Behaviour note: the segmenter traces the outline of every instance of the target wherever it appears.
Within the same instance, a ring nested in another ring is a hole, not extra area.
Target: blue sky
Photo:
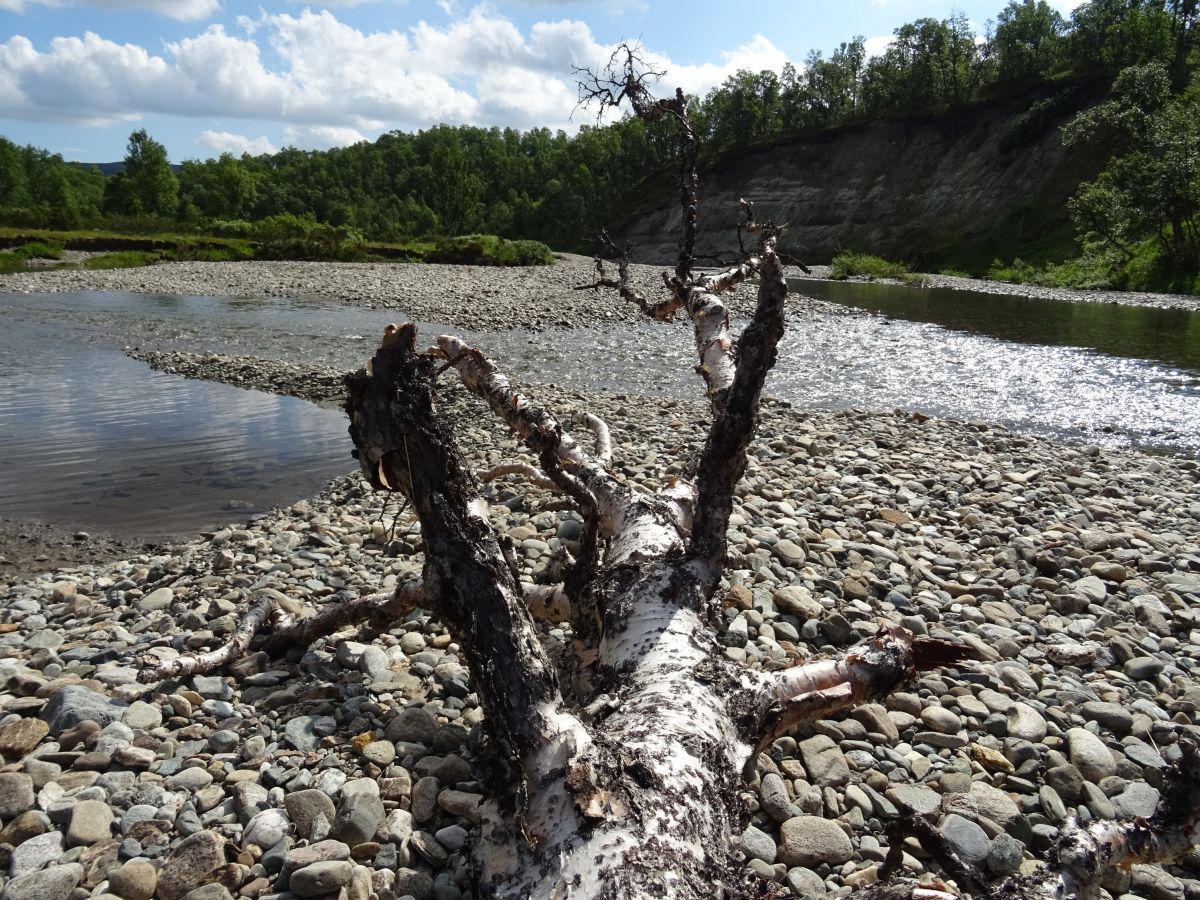
[[[778,70],[787,59],[799,65],[812,48],[827,52],[859,33],[877,51],[900,24],[923,16],[945,18],[955,11],[966,13],[980,33],[1006,0],[758,0],[754,2],[619,0],[604,3],[561,0],[327,0],[323,3],[292,0],[0,0],[0,135],[84,161],[120,160],[130,131],[143,127],[166,146],[173,161],[213,157],[224,151],[262,153],[293,145],[306,149],[345,145],[393,130],[412,131],[440,123],[575,129],[592,118],[576,112],[571,67],[602,64],[617,41],[639,40],[667,74],[666,85],[702,94],[739,68]],[[1065,14],[1081,0],[1050,0]]]

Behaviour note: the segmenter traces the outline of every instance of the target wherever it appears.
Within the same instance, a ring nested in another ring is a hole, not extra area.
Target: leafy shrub
[[[891,279],[904,281],[910,283],[924,283],[925,277],[910,273],[906,264],[890,261],[873,255],[848,251],[841,251],[832,259],[830,277],[836,280],[842,280],[852,277],[865,277],[869,279]]]
[[[530,240],[512,241],[492,235],[467,235],[440,239],[426,257],[427,262],[468,265],[519,266],[552,264],[554,257],[552,251],[543,243]]]
[[[56,259],[62,259],[63,248],[61,244],[41,242],[29,242],[18,248],[14,252],[26,260],[35,258]]]

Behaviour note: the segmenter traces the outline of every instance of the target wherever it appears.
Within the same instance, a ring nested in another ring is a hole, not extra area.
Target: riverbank
[[[776,741],[763,757],[748,795],[753,816],[742,840],[752,868],[803,896],[869,882],[887,850],[885,821],[901,802],[934,815],[951,846],[998,874],[1030,863],[1071,813],[1102,818],[1149,813],[1181,736],[1199,733],[1200,465],[1021,436],[998,427],[898,413],[803,412],[769,401],[732,521],[724,644],[733,658],[767,669],[846,647],[888,620],[968,644],[973,658],[954,670],[928,674],[908,691]],[[327,838],[321,852],[344,860],[347,881],[422,898],[460,896],[467,874],[463,850],[489,785],[475,780],[472,730],[482,717],[451,635],[423,610],[368,643],[347,632],[276,662],[253,656],[235,667],[236,677],[195,677],[153,696],[133,681],[141,662],[224,639],[250,594],[267,589],[300,612],[383,587],[420,570],[420,527],[351,474],[315,497],[162,552],[61,570],[9,583],[0,617],[0,751],[15,767],[6,774],[3,839],[13,844],[11,890],[60,881],[94,890],[139,879],[163,896],[181,897],[211,875],[194,860],[213,860],[228,891],[257,897],[286,871],[311,869],[319,855],[290,842]],[[578,393],[539,385],[530,394],[557,410],[586,409],[604,416],[613,431],[618,473],[652,488],[679,469],[702,432],[706,411],[701,402]],[[517,482],[487,487],[494,524],[514,540],[526,581],[553,575],[559,548],[571,548],[579,532],[574,515],[544,508],[550,496]],[[329,402],[331,371],[211,354],[148,356],[155,367]],[[442,399],[473,465],[522,455],[504,426],[449,383]],[[1158,899],[1199,887],[1190,870],[1137,866],[1114,876],[1113,890]],[[932,863],[909,847],[905,874],[920,875]],[[116,721],[98,736],[75,723]]]
[[[1192,295],[1110,290],[1087,290],[1064,288],[1053,288],[1036,285],[1011,283],[964,276],[915,273],[922,282],[915,287],[935,288],[982,293],[1011,295],[1049,301],[1071,303],[1105,303],[1200,312],[1200,297]],[[800,279],[830,280],[830,266],[810,266],[807,273],[797,269],[788,269],[789,277]],[[914,285],[897,280],[883,279],[886,283]],[[865,278],[853,278],[848,280],[872,280]]]

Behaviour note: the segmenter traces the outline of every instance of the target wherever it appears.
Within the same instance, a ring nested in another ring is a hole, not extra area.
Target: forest
[[[785,65],[782,71],[740,71],[702,98],[691,98],[704,166],[755,143],[885,117],[952,116],[964,107],[1045,83],[1072,91],[1100,84],[1109,86],[1109,100],[1080,115],[1063,131],[1068,146],[1096,142],[1113,149],[1110,163],[1097,179],[1082,185],[1070,206],[1082,260],[1109,268],[1121,286],[1159,285],[1194,291],[1200,263],[1200,88],[1197,81],[1197,0],[1090,0],[1065,18],[1042,0],[1011,0],[978,35],[964,16],[919,19],[899,27],[884,53],[868,57],[862,36],[851,38],[827,56],[814,49],[799,66]],[[190,160],[172,168],[164,148],[143,130],[132,133],[122,171],[105,178],[96,168],[64,162],[60,156],[0,139],[0,224],[21,228],[105,228],[121,231],[186,231],[247,238],[269,231],[330,227],[375,240],[399,241],[422,236],[484,233],[543,242],[559,250],[592,249],[594,234],[603,225],[620,225],[632,199],[670,176],[675,140],[665,126],[630,117],[608,125],[581,127],[578,133],[442,125],[412,134],[392,131],[373,141],[327,151],[285,150],[269,155]],[[1030,115],[1052,112],[1053,93]],[[1059,277],[1070,280],[1080,261],[1059,269]],[[1016,271],[1027,280],[1047,274]]]

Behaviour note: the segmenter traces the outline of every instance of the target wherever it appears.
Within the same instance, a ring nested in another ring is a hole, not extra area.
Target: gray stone
[[[418,822],[426,822],[436,814],[439,789],[438,779],[433,776],[426,776],[418,780],[413,786],[411,797],[411,809],[414,819]]]
[[[795,616],[802,621],[813,619],[819,619],[824,616],[825,610],[808,589],[797,585],[790,585],[779,589],[773,595],[774,602],[781,611],[787,614]]]
[[[1086,780],[1097,784],[1102,778],[1115,774],[1116,764],[1113,755],[1101,740],[1095,735],[1083,728],[1071,728],[1067,733],[1068,754],[1071,762]]]
[[[389,740],[376,740],[366,745],[362,751],[362,756],[369,761],[383,767],[391,764],[397,756],[396,746]]]
[[[291,892],[301,897],[314,897],[337,891],[350,882],[354,872],[354,865],[348,861],[319,861],[297,870],[291,874],[288,884]]]
[[[1121,735],[1128,735],[1132,729],[1132,712],[1124,706],[1119,704],[1095,701],[1089,701],[1082,704],[1081,711],[1085,719],[1096,722],[1116,734]]]
[[[1071,584],[1071,590],[1087,599],[1091,603],[1101,603],[1107,598],[1107,587],[1102,579],[1093,575],[1088,575]]]
[[[83,868],[78,862],[51,867],[22,877],[9,880],[0,894],[0,900],[71,900],[74,890],[83,877]]]
[[[784,780],[778,775],[774,773],[769,773],[763,777],[760,787],[760,798],[762,809],[779,824],[803,813],[791,802]]]
[[[382,800],[377,796],[358,794],[343,799],[336,815],[330,835],[333,839],[342,841],[352,847],[373,839],[378,828],[384,822],[385,812]]]
[[[905,807],[910,808],[919,815],[924,816],[930,815],[939,809],[942,798],[938,793],[927,787],[921,785],[899,784],[891,787],[887,790],[885,796],[899,807]]]
[[[56,736],[84,721],[91,720],[103,727],[119,719],[124,711],[124,704],[118,705],[109,698],[79,685],[68,685],[59,689],[50,699],[39,716],[48,724],[50,733]]]
[[[252,845],[264,850],[274,847],[287,834],[290,823],[288,818],[283,811],[276,809],[266,809],[255,814],[244,829],[241,844],[243,848]]]
[[[936,732],[951,735],[957,734],[961,727],[961,723],[957,715],[951,711],[941,706],[927,706],[921,711],[920,719],[926,726]]]
[[[992,840],[987,857],[987,865],[994,876],[1001,877],[1015,873],[1019,868],[1023,858],[1024,844],[1004,832]]]
[[[436,719],[429,710],[419,707],[411,707],[400,711],[389,723],[386,729],[386,738],[394,742],[408,742],[432,745],[438,730]]]
[[[139,610],[146,612],[158,611],[164,609],[170,605],[175,597],[171,588],[164,587],[157,589],[140,599],[137,603]]]
[[[761,860],[769,865],[775,862],[777,850],[775,842],[768,834],[751,825],[746,828],[740,839],[741,847],[748,858]]]
[[[1007,710],[1006,721],[1007,736],[1037,743],[1041,742],[1047,735],[1047,724],[1041,714],[1028,705],[1020,702],[1014,704]]]
[[[1162,661],[1150,656],[1139,656],[1128,660],[1125,664],[1124,671],[1134,681],[1146,680],[1160,673],[1166,665]]]
[[[799,750],[804,767],[809,776],[809,780],[822,787],[835,787],[844,785],[849,782],[850,772],[844,755],[830,737],[820,734],[799,743]]]
[[[289,720],[285,726],[284,731],[285,738],[290,745],[298,750],[307,752],[315,750],[319,747],[321,737],[330,734],[336,727],[336,720],[326,716],[298,716]]]
[[[182,900],[233,900],[231,893],[225,885],[218,882],[212,882],[200,886],[187,893]]]
[[[822,817],[810,816],[799,816],[781,824],[778,852],[779,859],[789,866],[812,866],[822,864],[838,865],[850,859],[854,851],[849,838],[839,825]]]
[[[1160,799],[1160,792],[1144,782],[1131,782],[1122,792],[1111,799],[1118,818],[1149,817],[1154,811]]]
[[[11,878],[19,878],[42,869],[50,863],[59,859],[63,853],[63,835],[59,832],[52,831],[31,837],[12,850],[8,873]]]
[[[990,850],[991,842],[981,827],[977,824],[957,814],[949,814],[941,823],[940,830],[947,843],[967,862],[977,866],[987,859]]]
[[[163,720],[160,708],[156,705],[141,701],[135,701],[124,713],[121,720],[124,724],[133,729],[149,730],[160,726]]]
[[[450,825],[438,830],[434,835],[437,841],[452,852],[460,851],[465,845],[469,834],[465,829],[458,825]]]

